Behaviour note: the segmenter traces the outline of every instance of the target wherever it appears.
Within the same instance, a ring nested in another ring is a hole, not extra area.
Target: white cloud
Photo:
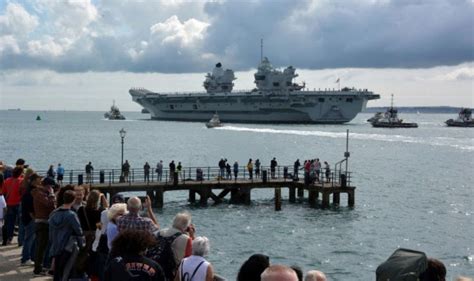
[[[450,81],[457,80],[470,80],[474,82],[474,66],[471,65],[470,67],[466,66],[455,70],[446,74],[445,77],[448,80],[452,80]]]
[[[7,54],[11,53],[16,54],[20,54],[20,48],[15,38],[11,35],[7,35],[5,36],[0,36],[0,55],[4,53]]]
[[[38,26],[39,22],[37,17],[29,14],[20,4],[14,3],[8,3],[6,7],[5,14],[0,16],[0,34],[8,34],[18,36],[24,36],[32,32]]]
[[[196,19],[192,18],[183,22],[179,20],[178,16],[174,15],[165,21],[153,25],[150,29],[151,35],[161,42],[163,44],[167,44],[178,45],[181,47],[187,47],[191,46],[204,38],[204,34],[206,30],[210,23],[203,22]]]
[[[68,45],[67,40],[63,41],[63,44],[57,43],[53,38],[49,36],[45,36],[42,40],[33,40],[28,42],[28,53],[33,56],[42,57],[46,56],[47,57],[56,57],[60,56],[64,54],[66,50]]]

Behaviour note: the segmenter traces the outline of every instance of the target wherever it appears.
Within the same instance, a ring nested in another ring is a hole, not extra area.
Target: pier
[[[310,208],[328,208],[332,205],[339,206],[341,194],[347,194],[347,206],[354,207],[355,203],[355,186],[351,185],[351,172],[341,172],[341,165],[344,160],[336,164],[334,171],[330,173],[329,179],[325,177],[324,170],[322,170],[318,180],[313,183],[305,182],[304,173],[300,170],[297,176],[288,172],[293,170],[293,166],[279,166],[275,168],[274,177],[270,177],[270,168],[262,165],[260,177],[256,177],[255,172],[252,179],[249,178],[249,173],[244,167],[240,167],[236,180],[233,173],[231,178],[226,178],[226,172],[223,177],[219,168],[208,168],[189,167],[178,173],[177,171],[171,178],[169,169],[163,169],[162,177],[160,181],[154,167],[146,178],[144,169],[131,169],[127,178],[123,179],[120,169],[110,169],[95,171],[91,174],[90,182],[86,183],[85,172],[76,170],[66,171],[64,184],[84,184],[90,188],[99,190],[110,198],[115,194],[126,192],[144,192],[151,198],[153,207],[161,209],[165,206],[164,193],[176,191],[188,191],[188,203],[205,206],[210,203],[215,204],[226,203],[251,205],[251,193],[253,189],[269,189],[273,191],[275,210],[282,210],[283,191],[288,193],[288,202],[293,203],[308,201]]]

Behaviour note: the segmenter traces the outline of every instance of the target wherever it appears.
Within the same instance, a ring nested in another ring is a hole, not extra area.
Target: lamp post
[[[121,172],[119,182],[124,183],[122,182],[126,182],[125,181],[123,173],[123,168],[122,170],[123,165],[124,147],[124,139],[126,135],[126,132],[123,127],[119,132],[121,139],[121,167],[120,165]]]

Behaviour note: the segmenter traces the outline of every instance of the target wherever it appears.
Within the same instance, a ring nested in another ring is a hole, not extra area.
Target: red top
[[[15,206],[20,204],[21,200],[20,186],[22,182],[23,178],[14,178],[10,177],[4,181],[3,190],[3,194],[5,195],[6,199],[7,206]]]

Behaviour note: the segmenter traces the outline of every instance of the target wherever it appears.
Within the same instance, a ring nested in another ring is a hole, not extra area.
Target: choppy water
[[[190,209],[199,234],[207,236],[212,240],[210,259],[219,273],[231,279],[235,277],[241,263],[251,254],[259,252],[270,256],[273,263],[297,264],[305,270],[321,269],[333,280],[375,280],[375,270],[398,246],[425,251],[428,255],[441,259],[447,267],[450,281],[460,274],[474,276],[474,168],[474,128],[445,128],[443,121],[455,116],[440,114],[401,114],[403,118],[420,123],[418,129],[391,129],[373,128],[365,122],[370,114],[361,114],[348,125],[266,125],[234,124],[210,130],[200,123],[146,121],[147,115],[126,112],[127,121],[103,121],[102,112],[27,112],[0,111],[0,159],[12,163],[19,157],[23,157],[35,168],[45,170],[49,164],[63,163],[66,169],[81,169],[91,160],[96,168],[120,168],[120,139],[118,131],[123,127],[127,132],[125,143],[125,157],[133,166],[142,167],[145,161],[155,164],[161,158],[166,164],[172,159],[183,162],[183,167],[213,165],[222,157],[244,164],[250,158],[259,158],[267,166],[273,156],[281,163],[292,164],[296,159],[319,158],[334,163],[342,159],[345,148],[345,130],[350,128],[350,164],[356,189],[356,208],[345,208],[346,197],[341,198],[342,208],[329,210],[311,209],[306,205],[284,203],[282,212],[273,211],[272,190],[256,190],[252,192],[252,206],[240,206],[224,204],[202,208],[187,206],[185,193],[165,193],[165,208],[157,213],[162,225],[168,225],[175,213],[183,209]],[[34,120],[39,113],[43,120],[38,122]]]

